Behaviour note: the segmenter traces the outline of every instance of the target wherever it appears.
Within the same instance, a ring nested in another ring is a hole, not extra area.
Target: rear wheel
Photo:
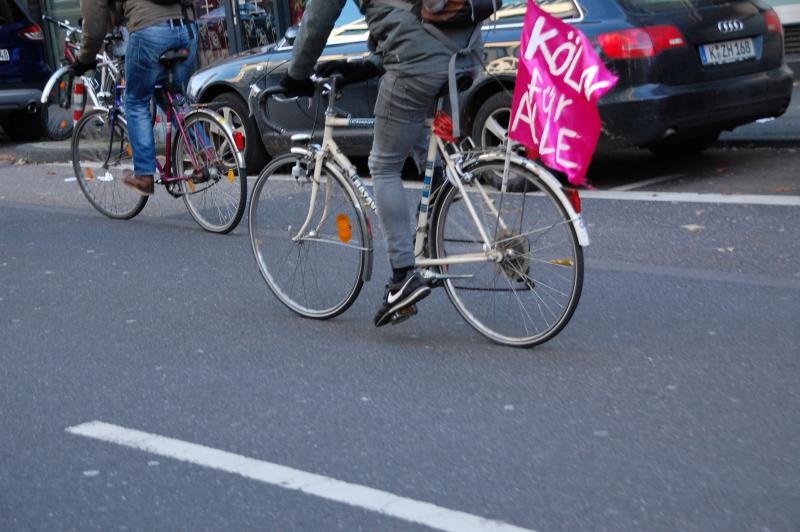
[[[495,254],[494,260],[442,266],[440,272],[448,276],[443,283],[450,299],[463,318],[480,333],[501,344],[523,347],[538,345],[554,337],[569,321],[579,301],[583,277],[583,254],[568,214],[552,190],[538,174],[519,164],[511,163],[509,179],[525,184],[517,190],[503,192],[487,184],[498,180],[485,174],[503,175],[503,156],[498,156],[496,160],[485,160],[474,163],[465,170],[477,178],[464,186],[490,241],[490,252]],[[449,187],[437,205],[433,241],[435,258],[446,258],[455,255],[484,253],[483,241],[470,213],[467,202],[457,187]]]
[[[241,158],[232,135],[217,116],[207,112],[195,112],[188,115],[183,126],[187,135],[180,134],[175,137],[174,147],[175,175],[187,178],[181,182],[181,191],[186,206],[194,220],[206,231],[218,233],[228,233],[237,226],[244,212],[247,194],[247,174],[245,168],[240,165]]]
[[[104,109],[95,109],[85,114],[75,126],[72,141],[72,155],[74,172],[81,190],[92,205],[99,211],[110,218],[129,219],[137,215],[144,207],[148,198],[140,195],[122,182],[122,174],[124,170],[133,168],[132,154],[127,133],[127,127],[121,114],[111,115],[109,111]]]
[[[43,120],[46,130],[45,134],[52,140],[65,140],[72,135],[73,127],[73,121],[71,107],[71,99],[69,79],[70,75],[70,71],[65,71],[58,79],[50,92],[44,109]]]
[[[512,100],[510,95],[503,91],[495,94],[488,98],[479,108],[475,116],[472,129],[472,138],[476,145],[487,148],[498,146],[504,142],[508,130],[511,112]]]
[[[315,197],[313,193],[313,170],[305,159],[292,153],[273,160],[260,175],[254,187],[249,212],[250,235],[252,248],[260,271],[269,287],[279,300],[296,313],[309,318],[326,319],[336,316],[345,311],[356,299],[361,289],[368,262],[368,233],[360,205],[351,187],[347,186],[342,175],[336,175],[327,168],[323,169]],[[299,234],[305,223],[313,199],[314,214],[303,233]]]

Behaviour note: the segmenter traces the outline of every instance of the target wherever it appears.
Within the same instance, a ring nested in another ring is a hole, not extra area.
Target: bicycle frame
[[[502,262],[503,252],[493,248],[492,240],[477,213],[472,199],[464,186],[465,181],[474,184],[481,199],[495,215],[499,227],[507,227],[501,215],[481,183],[461,169],[468,155],[452,142],[446,142],[435,133],[432,118],[425,125],[431,132],[415,238],[416,267],[426,267],[462,263],[491,262]],[[428,211],[436,153],[441,156],[449,175],[458,177],[448,181],[458,189],[483,243],[483,252],[456,255],[436,259],[423,256],[425,240],[428,224]],[[326,156],[330,157],[348,178],[364,202],[372,211],[377,213],[377,204],[359,176],[355,167],[341,151],[333,138],[333,131],[337,128],[370,128],[374,126],[374,119],[350,118],[337,117],[333,102],[334,98],[330,96],[325,115],[325,126],[322,143],[319,147],[313,147],[311,153],[315,161],[309,210],[304,223],[291,239],[298,241],[304,239],[315,216],[316,201],[320,186],[320,180]],[[588,245],[589,239],[581,215],[576,212],[556,181],[552,177],[546,180],[567,212],[582,246]],[[510,158],[519,159],[511,154],[511,145],[507,142],[506,159],[502,192],[505,192]],[[328,214],[326,200],[317,228],[322,226]],[[294,147],[291,152],[300,155],[309,155],[307,148]],[[292,141],[311,140],[307,135],[293,136]],[[330,85],[330,94],[335,94],[335,78]],[[522,164],[522,159],[514,161]],[[441,99],[437,108],[441,108]]]

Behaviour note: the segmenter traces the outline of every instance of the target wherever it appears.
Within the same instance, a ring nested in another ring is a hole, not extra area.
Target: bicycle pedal
[[[418,313],[416,305],[409,305],[411,306],[404,307],[395,312],[390,319],[390,325],[396,325],[405,321]]]

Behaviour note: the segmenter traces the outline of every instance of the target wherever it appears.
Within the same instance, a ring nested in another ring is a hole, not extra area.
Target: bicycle
[[[546,168],[517,154],[517,148],[507,141],[501,148],[478,150],[468,139],[459,143],[453,136],[449,117],[442,112],[443,98],[438,99],[436,118],[428,121],[431,134],[415,233],[416,265],[432,285],[443,285],[456,310],[474,329],[497,343],[528,348],[551,339],[567,324],[579,302],[583,279],[583,247],[589,244],[577,190],[563,187]],[[301,316],[327,320],[344,312],[356,299],[364,283],[370,279],[373,259],[372,230],[366,211],[377,211],[376,203],[348,157],[341,152],[333,138],[333,129],[373,127],[374,119],[351,118],[335,109],[337,77],[316,80],[327,103],[322,144],[313,144],[309,134],[292,135],[291,152],[273,160],[260,174],[254,186],[249,211],[250,243],[259,269],[268,287],[283,304]],[[267,99],[282,93],[282,87],[261,88],[253,84],[248,98],[251,112],[261,111],[268,126],[286,135],[284,128],[270,120]],[[433,189],[434,162],[438,153],[446,175],[443,185]],[[399,321],[414,309],[393,316]]]
[[[51,75],[43,89],[40,101],[48,113],[48,136],[54,140],[65,140],[71,136],[75,121],[71,115],[72,93],[72,81],[70,67],[76,62],[80,49],[80,37],[82,30],[78,27],[72,26],[66,21],[59,21],[47,15],[43,15],[42,19],[65,30],[64,53],[62,60],[62,66]],[[93,76],[82,76],[88,102],[94,107],[108,107],[113,103],[115,86],[121,79],[120,73],[124,71],[123,58],[118,56],[113,57],[104,50],[96,55],[97,65]],[[105,36],[104,42],[106,46],[113,45],[121,41],[121,35],[111,33]],[[50,116],[55,111],[57,116]]]
[[[173,82],[173,67],[188,57],[188,49],[166,51],[159,60],[168,70],[167,83],[156,86],[156,94],[160,95],[165,107],[166,129],[165,163],[156,160],[157,173],[156,184],[163,185],[171,196],[183,199],[193,219],[206,231],[227,234],[236,227],[245,211],[247,179],[243,155],[244,139],[241,133],[234,133],[208,105],[184,105],[183,90]],[[109,108],[95,109],[85,114],[76,125],[72,140],[73,168],[82,192],[96,209],[110,218],[129,219],[141,212],[148,199],[122,183],[122,170],[132,169],[132,152],[128,138],[126,121],[120,108],[123,85],[116,85],[114,104]]]

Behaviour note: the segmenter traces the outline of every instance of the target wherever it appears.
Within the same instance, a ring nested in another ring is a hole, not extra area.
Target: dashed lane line
[[[197,444],[98,421],[93,421],[65,428],[68,433],[115,444],[221,471],[240,475],[249,479],[375,512],[387,516],[445,531],[471,531],[532,532],[526,529],[502,522],[442,507],[429,503],[399,496],[392,493],[272,463]]]

